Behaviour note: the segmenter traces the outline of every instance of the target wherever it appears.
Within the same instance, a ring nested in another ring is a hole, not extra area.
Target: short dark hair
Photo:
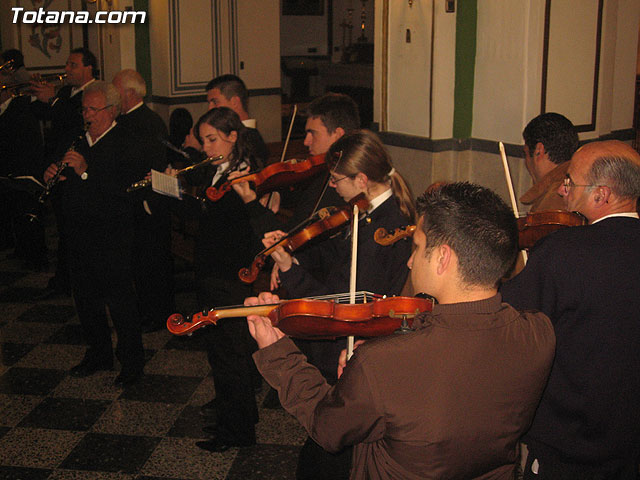
[[[230,74],[226,74],[214,78],[207,84],[206,89],[207,92],[215,88],[218,88],[224,97],[228,100],[235,96],[239,97],[241,101],[244,110],[248,112],[248,91],[246,85],[238,76]]]
[[[307,117],[312,118],[317,117],[321,120],[330,135],[339,127],[349,133],[360,128],[360,120],[358,108],[352,98],[345,94],[333,93],[330,92],[315,99],[307,106],[306,113]]]
[[[579,140],[577,131],[571,121],[561,114],[550,112],[541,114],[530,121],[525,128],[523,132],[523,137],[526,145],[531,153],[535,150],[537,143],[542,143],[551,161],[556,164],[560,164],[569,161],[579,146]]]
[[[83,47],[79,47],[71,50],[70,54],[82,54],[82,61],[84,66],[91,66],[92,70],[92,74],[94,78],[97,78],[98,70],[97,64],[97,60],[94,54],[88,49]]]
[[[467,285],[494,286],[511,270],[515,262],[518,249],[518,233],[516,220],[513,211],[496,193],[484,187],[466,182],[443,184],[424,193],[417,201],[418,215],[424,217],[423,230],[426,236],[427,253],[436,247],[445,244],[449,245],[457,255],[461,280]]]
[[[16,49],[9,49],[4,51],[1,55],[3,63],[8,61],[13,60],[13,64],[12,68],[15,70],[19,68],[24,66],[24,57],[21,51]]]

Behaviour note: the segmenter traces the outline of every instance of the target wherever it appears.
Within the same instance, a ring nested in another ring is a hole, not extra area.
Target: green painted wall
[[[136,56],[136,69],[146,81],[147,89],[147,96],[151,96],[153,92],[151,66],[150,44],[149,23],[150,25],[149,12],[149,0],[134,0],[134,11],[146,11],[147,15],[145,23],[135,23],[135,30]]]
[[[472,130],[474,78],[476,43],[477,19],[477,0],[458,0],[457,5],[456,28],[455,90],[454,95],[454,105],[453,138],[470,138]]]

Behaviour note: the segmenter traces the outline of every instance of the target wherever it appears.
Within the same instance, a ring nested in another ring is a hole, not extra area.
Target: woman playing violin
[[[388,251],[373,240],[374,231],[380,227],[397,228],[414,219],[415,209],[407,184],[399,173],[395,171],[382,144],[375,134],[366,130],[360,130],[343,137],[333,144],[327,155],[331,175],[329,185],[347,202],[363,193],[370,207],[361,214],[359,225],[358,250],[357,289],[392,295],[400,293],[408,274],[406,263],[411,249],[409,240],[403,241]],[[278,265],[282,284],[292,298],[347,291],[349,286],[351,249],[348,229],[344,232],[300,254],[296,254],[295,259],[281,249],[277,249],[272,256]],[[283,236],[285,232],[275,231],[266,234],[263,243],[270,246]],[[314,276],[308,273],[308,267],[317,268],[319,262],[323,266],[322,273]]]
[[[252,230],[244,203],[234,192],[230,192],[217,202],[207,202],[200,208],[194,258],[195,275],[199,308],[210,308],[214,306],[241,302],[250,292],[249,287],[239,281],[237,275],[238,269],[250,262],[259,247],[259,243]],[[254,422],[258,419],[252,383],[256,373],[250,356],[255,346],[242,319],[228,319],[215,328],[207,329],[208,358],[212,369],[216,394],[216,407],[221,413],[218,423],[214,428],[215,439],[205,443],[202,447],[219,451],[235,445],[255,444]],[[205,188],[223,183],[230,172],[238,168],[257,167],[246,130],[237,114],[229,108],[221,107],[210,110],[201,117],[194,128],[196,136],[208,157],[224,156],[211,166],[193,172],[187,179]]]
[[[386,151],[376,135],[368,130],[359,130],[338,139],[327,152],[327,161],[330,171],[330,186],[347,202],[364,193],[369,208],[361,212],[359,223],[356,289],[391,295],[399,295],[408,275],[407,261],[411,253],[411,242],[406,239],[388,247],[383,247],[374,241],[374,233],[377,228],[393,229],[414,221],[415,209],[409,190],[403,178],[395,170]],[[333,237],[295,253],[295,259],[279,247],[272,255],[280,270],[280,280],[290,298],[296,298],[348,291],[350,278],[351,240],[348,227]],[[327,478],[348,478],[351,450],[346,450],[337,456],[329,454],[309,438],[301,452],[298,465],[298,478],[317,478],[317,472],[331,472]],[[310,363],[317,367],[331,385],[337,381],[337,366],[340,353],[347,341],[343,338],[333,341],[319,341],[297,340],[297,344],[307,357]],[[285,233],[276,231],[266,234],[263,242],[267,247],[272,245]]]

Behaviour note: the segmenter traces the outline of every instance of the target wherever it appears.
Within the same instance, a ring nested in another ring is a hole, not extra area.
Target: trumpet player
[[[59,180],[66,185],[62,192],[62,210],[68,245],[68,261],[73,295],[77,312],[88,347],[82,361],[70,370],[72,377],[85,377],[103,370],[111,370],[113,366],[113,350],[106,312],[107,306],[117,334],[116,356],[122,368],[115,380],[117,386],[127,387],[141,378],[144,363],[139,316],[134,289],[131,263],[134,229],[133,204],[125,189],[144,174],[142,146],[133,135],[115,121],[120,105],[118,92],[113,85],[97,80],[84,90],[82,101],[82,116],[87,128],[86,134],[73,151],[69,151],[64,155],[62,163],[67,166]],[[58,168],[53,163],[45,172],[45,181],[55,175]]]
[[[46,164],[58,162],[72,143],[83,131],[83,117],[81,113],[82,91],[88,87],[94,80],[97,68],[97,59],[90,50],[82,48],[71,50],[65,66],[65,84],[56,94],[54,85],[33,80],[32,92],[37,99],[31,105],[32,110],[38,119],[44,122],[50,122],[51,127],[44,132]],[[63,186],[51,195],[53,210],[55,214],[59,238],[57,256],[56,270],[47,287],[34,298],[37,300],[42,300],[54,295],[66,294],[70,293],[70,285],[66,252],[66,238],[59,198],[64,188]]]

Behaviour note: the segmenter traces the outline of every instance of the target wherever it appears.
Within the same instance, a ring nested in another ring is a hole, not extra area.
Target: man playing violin
[[[537,309],[547,314],[553,323],[558,341],[555,360],[548,383],[530,430],[524,438],[529,450],[524,473],[524,479],[636,479],[640,457],[640,378],[637,373],[640,368],[640,296],[637,289],[640,284],[640,224],[635,204],[640,194],[640,154],[619,140],[587,143],[573,155],[563,183],[558,189],[567,210],[580,212],[587,218],[589,225],[562,229],[547,236],[533,248],[524,271],[501,287],[504,300],[520,309]]]
[[[265,206],[260,204],[255,193],[247,182],[243,182],[233,185],[236,191],[247,205],[254,225],[259,235],[278,229],[287,231],[306,219],[315,209],[345,204],[333,189],[325,189],[330,174],[324,172],[309,180],[297,185],[290,198],[283,199],[286,203],[293,206],[293,216],[283,223],[281,219],[276,218]],[[333,143],[347,133],[351,133],[360,127],[360,120],[357,104],[346,94],[328,93],[313,100],[306,109],[307,118],[305,128],[306,132],[304,144],[308,149],[311,156],[325,155]],[[244,172],[239,172],[229,175],[230,180],[239,176]]]
[[[419,220],[413,239],[416,248],[408,262],[414,286],[435,295],[440,303],[413,319],[413,332],[371,340],[359,347],[334,386],[329,386],[316,368],[310,365],[288,336],[273,326],[267,317],[248,315],[249,329],[261,349],[253,356],[264,378],[278,391],[283,407],[299,419],[314,440],[330,452],[354,445],[351,479],[444,478],[513,478],[519,437],[530,424],[552,363],[555,341],[552,325],[546,315],[531,312],[521,313],[501,301],[496,285],[514,263],[517,249],[517,229],[511,209],[492,191],[467,183],[452,183],[425,193],[418,201]],[[278,301],[278,297],[264,292],[258,297],[245,300],[247,306]]]
[[[526,167],[533,181],[533,186],[519,200],[525,205],[530,205],[530,212],[549,210],[564,210],[565,206],[561,197],[557,195],[557,190],[564,178],[571,157],[578,147],[579,141],[577,132],[570,120],[560,114],[551,112],[541,114],[530,121],[523,131],[525,162]]]

